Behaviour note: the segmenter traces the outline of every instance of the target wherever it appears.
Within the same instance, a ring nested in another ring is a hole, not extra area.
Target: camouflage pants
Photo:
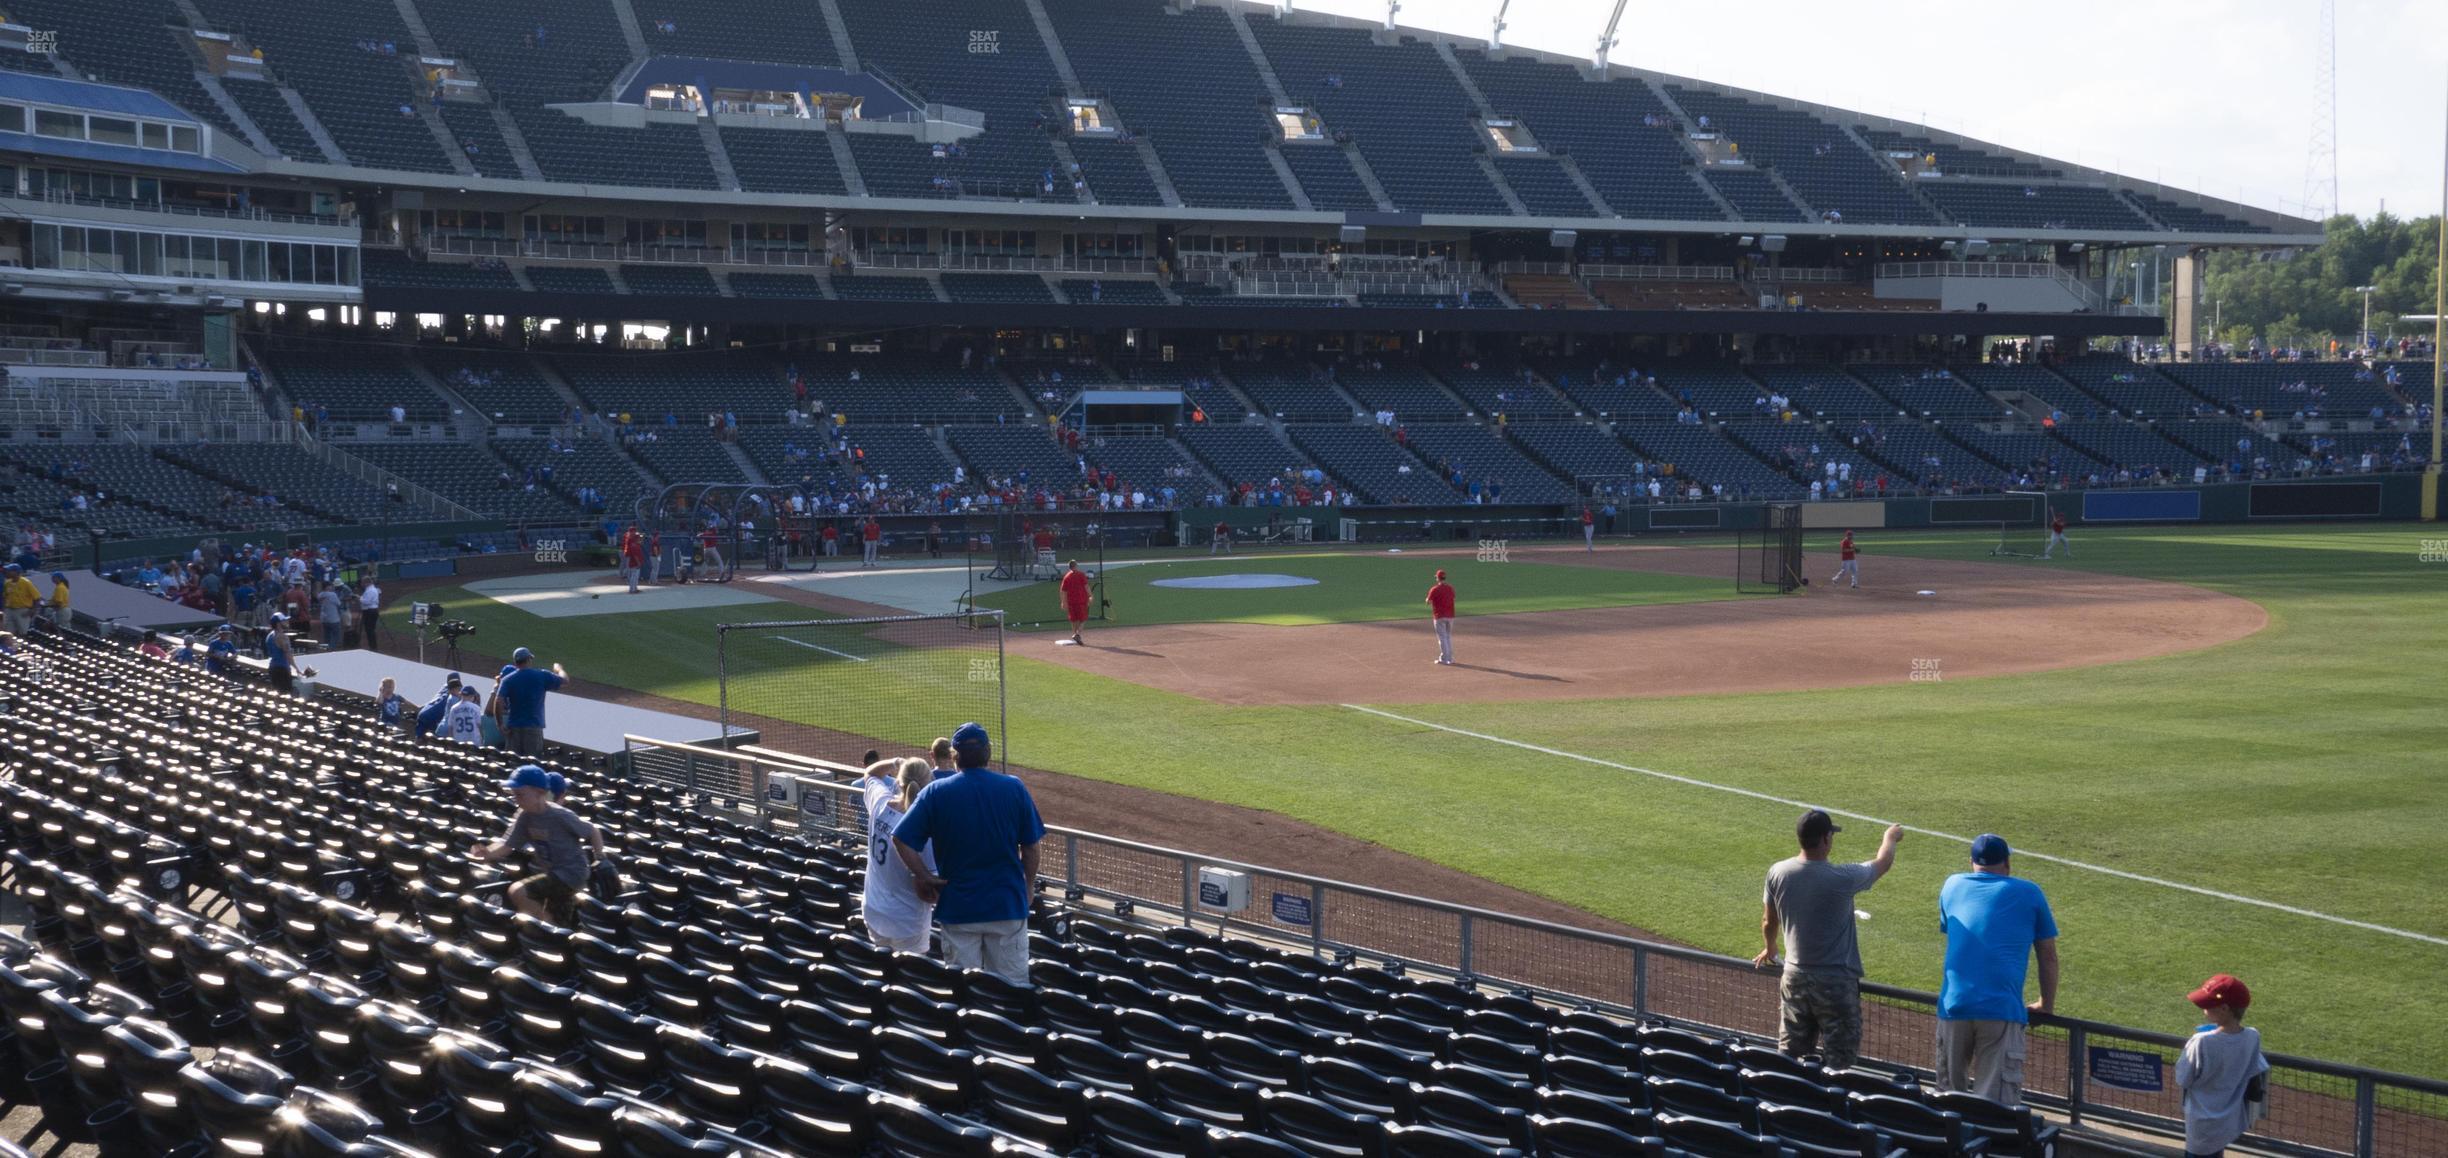
[[[1861,1010],[1857,978],[1847,974],[1788,970],[1781,975],[1779,1051],[1793,1058],[1818,1053],[1826,1067],[1840,1069],[1852,1067],[1860,1050]]]

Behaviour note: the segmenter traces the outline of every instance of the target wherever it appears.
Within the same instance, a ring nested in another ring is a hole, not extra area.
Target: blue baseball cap
[[[456,687],[461,685],[463,681],[460,673],[452,672],[446,677],[446,687]]]
[[[2007,862],[2011,854],[2007,841],[1995,834],[1983,834],[1972,841],[1970,852],[1973,863],[1984,866],[1993,866]]]
[[[513,664],[533,661],[533,652],[527,647],[519,647],[513,651],[510,658]]]
[[[562,774],[557,772],[547,773],[547,788],[551,795],[557,797],[565,794],[568,787],[567,778]]]
[[[539,766],[530,764],[519,767],[505,783],[504,787],[509,789],[532,788],[549,791],[551,787],[551,775]]]
[[[506,676],[518,670],[514,665],[505,664],[497,674],[497,678],[501,676]]]
[[[970,722],[964,724],[952,734],[951,739],[956,748],[990,745],[991,741],[987,730],[980,723]]]
[[[66,578],[65,572],[55,571],[51,573],[51,577],[56,581],[64,582]]]

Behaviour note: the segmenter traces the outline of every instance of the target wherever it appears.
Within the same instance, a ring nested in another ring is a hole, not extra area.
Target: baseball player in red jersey
[[[862,566],[870,567],[879,566],[878,553],[880,547],[881,531],[879,522],[870,514],[862,524],[860,530],[863,548],[863,559]]]
[[[1090,606],[1090,584],[1088,575],[1081,571],[1077,560],[1072,560],[1059,583],[1065,613],[1074,630],[1069,643],[1085,645],[1081,635],[1082,626],[1089,616]]]
[[[1585,541],[1585,549],[1589,552],[1594,553],[1595,518],[1592,510],[1585,506],[1580,514]]]
[[[1454,664],[1451,639],[1451,627],[1455,612],[1455,590],[1446,582],[1446,572],[1441,569],[1435,572],[1435,583],[1429,590],[1425,600],[1432,609],[1432,623],[1439,647],[1438,665],[1450,666]]]
[[[1840,570],[1831,580],[1831,584],[1840,579],[1850,579],[1850,587],[1858,590],[1859,582],[1857,551],[1852,530],[1847,530],[1840,544]]]
[[[2061,546],[2067,550],[2070,558],[2072,553],[2070,543],[2065,532],[2067,524],[2063,511],[2052,511],[2050,526],[2051,534],[2042,556],[2043,560],[2050,558],[2054,550]]]

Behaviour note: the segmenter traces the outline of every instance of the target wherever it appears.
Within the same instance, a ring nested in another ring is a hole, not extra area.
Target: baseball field
[[[1835,534],[1812,534],[1807,594],[1735,597],[1725,542],[1513,543],[1503,552],[1321,548],[1300,554],[1107,560],[1111,613],[1079,648],[1056,646],[1061,631],[1013,632],[1007,644],[1010,755],[1016,764],[1081,778],[1162,817],[1167,842],[1396,889],[1438,891],[1428,876],[1365,879],[1382,861],[1309,862],[1322,841],[1362,842],[1673,940],[1746,957],[1757,950],[1761,872],[1792,849],[1792,821],[1804,801],[1840,813],[1839,856],[1869,856],[1883,821],[1909,825],[1895,873],[1862,900],[1861,946],[1872,979],[1934,990],[1942,957],[1934,895],[1978,832],[2000,832],[2017,848],[2016,870],[2049,890],[2063,931],[2061,1013],[2174,1032],[2196,1024],[2185,991],[2212,971],[2238,973],[2255,988],[2253,1018],[2275,1050],[2448,1078],[2448,1030],[2434,994],[2448,974],[2448,898],[2437,862],[2448,814],[2438,657],[2448,645],[2447,569],[2414,527],[2076,530],[2074,558],[1991,560],[1992,535],[1865,530],[1861,590],[1830,590]],[[571,668],[579,691],[697,706],[714,702],[714,624],[859,612],[861,604],[735,583],[746,605],[626,612],[617,593],[553,618],[461,588],[419,594],[478,624],[488,654],[523,644]],[[1420,598],[1440,566],[1461,592],[1455,668],[1437,668]],[[1279,842],[1254,846],[1219,805],[1264,811]],[[1051,617],[1050,583],[981,601]],[[1220,589],[1159,581],[1259,574],[1288,578]],[[839,727],[847,692],[797,722]],[[1109,806],[1089,826],[1151,836]]]

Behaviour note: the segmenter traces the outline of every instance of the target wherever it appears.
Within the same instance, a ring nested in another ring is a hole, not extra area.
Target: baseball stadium
[[[0,0],[0,501],[15,525],[0,611],[0,1156],[556,1155],[1749,1156],[2448,1156],[2448,895],[2436,866],[2448,801],[2440,770],[2442,221],[2283,212],[1937,128],[1657,70],[1619,2],[1581,56],[1476,35],[1248,0]]]

